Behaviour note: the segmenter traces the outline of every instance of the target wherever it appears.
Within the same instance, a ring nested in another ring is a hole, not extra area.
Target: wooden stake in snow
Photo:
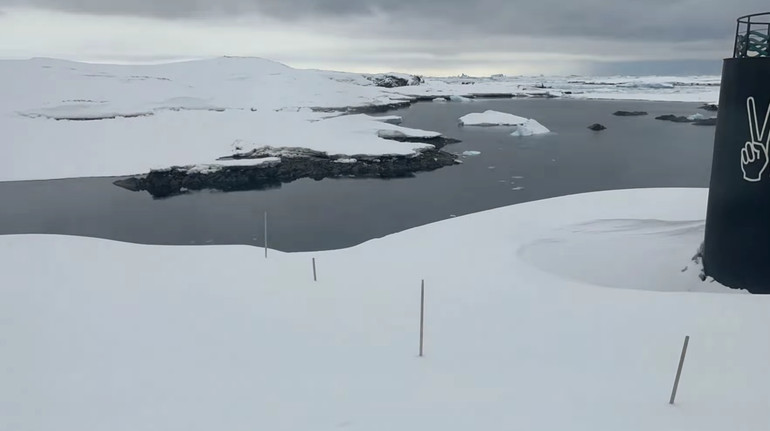
[[[267,230],[267,211],[265,211],[264,216],[264,246],[265,258],[267,258],[268,254]]]
[[[317,281],[316,266],[316,259],[314,258],[312,258],[312,262],[313,272],[314,281]]]
[[[677,391],[681,375],[689,341],[690,336],[686,336],[684,342],[677,371],[673,388],[669,403],[672,405],[674,404]]]
[[[424,328],[424,313],[425,283],[422,279],[421,288],[421,297],[420,320],[420,331],[419,352],[419,356],[422,357],[423,355]]]

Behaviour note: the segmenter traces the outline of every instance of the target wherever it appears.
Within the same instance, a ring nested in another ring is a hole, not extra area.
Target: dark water
[[[464,164],[426,173],[419,173],[413,178],[388,180],[354,179],[300,180],[273,190],[246,192],[200,192],[158,201],[146,194],[130,192],[112,185],[113,178],[102,178],[0,183],[0,234],[41,233],[80,235],[151,244],[263,244],[263,213],[268,210],[269,246],[286,252],[340,248],[438,220],[522,202],[582,192],[639,187],[708,187],[715,127],[701,127],[653,120],[659,114],[691,115],[700,104],[681,103],[555,100],[495,100],[470,103],[421,103],[389,114],[403,115],[404,126],[435,130],[464,142],[446,147],[447,152],[480,151],[481,155],[464,158]],[[512,129],[457,127],[460,115],[492,109],[534,118],[556,133],[519,139],[508,135]],[[651,114],[645,117],[612,117],[615,110],[645,110]],[[592,132],[585,127],[598,121],[609,128],[601,132]]]

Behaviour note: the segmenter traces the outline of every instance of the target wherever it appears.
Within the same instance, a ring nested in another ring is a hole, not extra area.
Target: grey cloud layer
[[[388,17],[392,25],[379,28],[367,28],[360,31],[373,36],[408,31],[414,36],[437,38],[453,32],[480,35],[486,34],[505,35],[546,35],[554,37],[568,37],[572,36],[660,41],[723,40],[731,35],[735,18],[740,15],[763,11],[768,5],[762,0],[520,0],[204,0],[0,0],[0,6],[25,6],[95,14],[108,14],[168,18],[221,18],[252,13],[258,13],[289,21],[301,20],[311,26],[315,20],[343,19],[369,15],[375,11]],[[419,22],[425,23],[424,27],[414,27]]]

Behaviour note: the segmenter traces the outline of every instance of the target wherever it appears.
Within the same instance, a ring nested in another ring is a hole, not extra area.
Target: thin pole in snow
[[[419,357],[423,357],[424,328],[424,312],[425,290],[425,283],[422,279],[421,288],[421,298],[420,321],[420,332],[419,353]]]
[[[316,264],[316,259],[314,258],[312,258],[312,262],[313,272],[314,281],[317,281]]]
[[[684,342],[676,375],[675,380],[670,399],[669,404],[674,405],[676,395],[678,388],[687,350],[689,342],[690,337],[686,335]]]
[[[264,249],[265,257],[266,259],[268,255],[268,251],[267,230],[267,211],[265,211],[264,216]]]

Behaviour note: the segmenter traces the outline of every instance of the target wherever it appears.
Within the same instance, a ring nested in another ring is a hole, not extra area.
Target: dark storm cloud
[[[351,18],[376,12],[389,18],[392,25],[379,28],[361,29],[368,37],[408,31],[407,36],[439,38],[457,34],[492,35],[536,35],[568,38],[573,36],[648,41],[663,41],[722,40],[730,36],[736,16],[764,10],[767,6],[763,0],[537,0],[64,0],[0,0],[0,5],[37,7],[83,13],[125,15],[166,18],[224,18],[253,13],[259,13],[283,20],[292,21],[301,20],[309,25],[333,18]]]

